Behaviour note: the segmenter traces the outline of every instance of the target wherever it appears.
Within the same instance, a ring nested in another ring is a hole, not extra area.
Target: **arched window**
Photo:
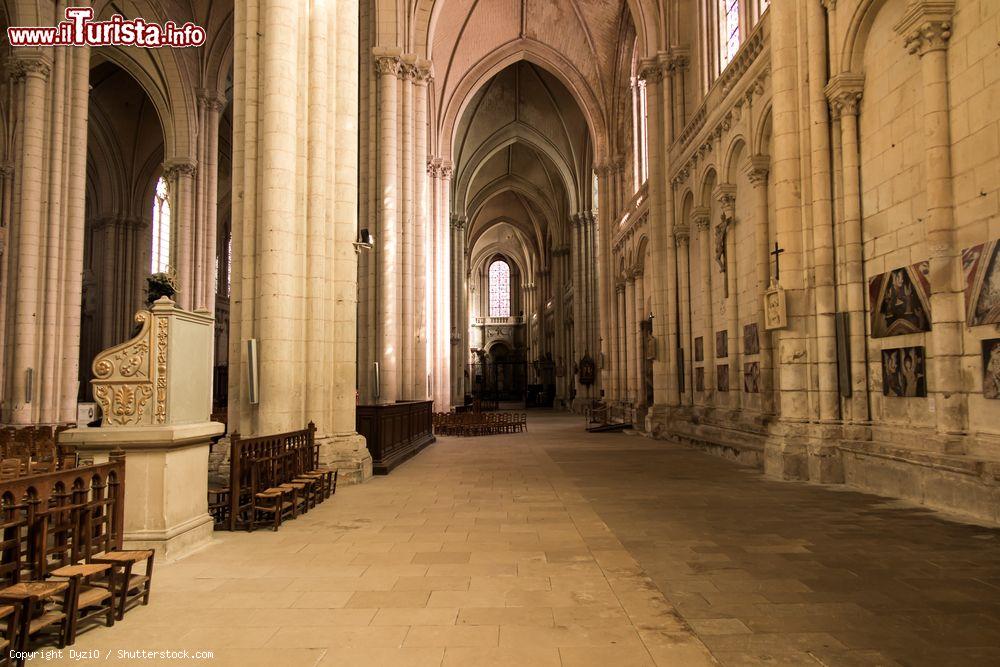
[[[511,273],[510,268],[506,261],[498,259],[491,264],[489,270],[489,279],[490,317],[510,317],[511,311]]]
[[[741,44],[740,25],[740,0],[718,0],[719,6],[719,20],[720,70],[724,70],[734,57]]]
[[[168,188],[165,179],[161,177],[156,184],[153,206],[152,223],[152,236],[151,273],[167,272],[169,268],[170,256],[170,242],[171,226],[170,207],[168,199]]]
[[[633,157],[635,186],[636,192],[648,178],[648,120],[646,83],[640,76],[639,65],[638,42],[633,48],[632,70],[633,116]]]

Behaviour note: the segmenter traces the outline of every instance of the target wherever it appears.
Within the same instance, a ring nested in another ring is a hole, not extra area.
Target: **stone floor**
[[[339,490],[335,498],[276,532],[217,534],[216,545],[177,563],[157,567],[151,605],[130,612],[123,623],[82,634],[73,649],[108,649],[113,663],[118,649],[213,651],[215,665],[608,665],[778,665],[960,665],[1000,664],[1000,531],[950,522],[921,509],[854,492],[764,480],[758,473],[683,447],[622,434],[586,435],[580,418],[531,413],[527,434],[475,439],[444,438],[387,477]]]

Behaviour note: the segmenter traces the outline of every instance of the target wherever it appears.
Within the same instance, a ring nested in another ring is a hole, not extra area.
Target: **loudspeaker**
[[[248,391],[248,398],[249,404],[254,405],[259,404],[259,378],[258,341],[254,339],[247,340],[247,369]]]

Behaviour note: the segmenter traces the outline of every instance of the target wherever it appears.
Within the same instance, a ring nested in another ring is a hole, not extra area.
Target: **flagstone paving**
[[[528,433],[473,439],[443,438],[389,475],[358,486],[339,488],[335,497],[275,532],[217,533],[214,545],[179,562],[157,566],[151,605],[132,610],[120,624],[83,633],[73,648],[112,651],[108,663],[131,664],[116,657],[118,649],[212,651],[212,665],[610,665],[931,665],[1000,664],[1000,531],[948,521],[929,511],[854,492],[766,480],[759,473],[682,446],[621,434],[586,434],[580,417],[530,412]]]

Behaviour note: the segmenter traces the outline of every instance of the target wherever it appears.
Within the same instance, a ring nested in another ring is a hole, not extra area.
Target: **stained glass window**
[[[740,46],[739,0],[719,0],[720,40],[720,69],[724,69],[734,57]]]
[[[168,200],[168,190],[166,181],[161,177],[157,183],[154,196],[152,220],[152,238],[151,273],[165,272],[169,270],[170,254],[170,236],[171,230],[170,207]]]
[[[506,261],[496,260],[490,265],[489,275],[490,317],[510,317],[511,309],[511,299],[510,268]]]

